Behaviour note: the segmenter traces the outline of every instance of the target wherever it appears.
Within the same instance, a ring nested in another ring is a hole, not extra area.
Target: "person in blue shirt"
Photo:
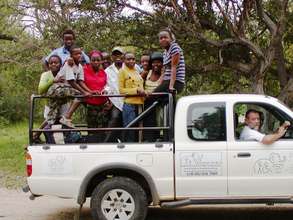
[[[52,51],[45,59],[45,65],[47,68],[49,58],[53,55],[57,55],[60,57],[62,61],[62,65],[64,64],[66,60],[70,57],[70,49],[74,44],[75,38],[75,34],[72,29],[68,29],[64,31],[62,35],[63,39],[63,46]],[[90,60],[88,56],[82,51],[82,57],[81,64],[90,63]]]

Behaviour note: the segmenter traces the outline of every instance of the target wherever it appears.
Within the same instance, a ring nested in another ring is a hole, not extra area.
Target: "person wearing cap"
[[[62,67],[67,59],[68,60],[70,57],[70,49],[74,44],[75,38],[75,34],[72,29],[68,29],[63,32],[62,37],[63,42],[63,46],[52,51],[45,59],[45,66],[47,70],[49,58],[53,55],[58,55],[61,59],[62,63]],[[90,60],[88,56],[82,51],[81,64],[90,63]]]
[[[96,50],[90,51],[90,64],[84,65],[83,69],[84,71],[84,82],[88,88],[96,94],[103,94],[107,81],[107,76],[103,68],[102,53]],[[87,105],[87,123],[89,128],[102,127],[107,127],[108,117],[107,111],[104,110],[107,108],[107,97],[87,97],[83,100]],[[88,137],[90,142],[91,141],[98,142],[103,141],[104,132],[90,132]]]
[[[163,64],[163,54],[159,52],[155,52],[151,54],[150,59],[150,63],[151,69],[148,73],[145,80],[144,84],[144,88],[147,93],[152,93],[160,84],[160,78],[162,74]],[[161,113],[160,109],[156,107],[144,120],[144,127],[156,127],[157,125],[157,118],[160,119]],[[145,130],[143,135],[145,141],[152,142],[156,141],[159,137],[159,131],[157,130]],[[153,102],[146,98],[144,106],[146,110],[152,103]]]
[[[114,94],[118,95],[120,94],[119,89],[119,70],[122,68],[123,64],[123,58],[124,52],[123,48],[119,47],[115,47],[112,49],[111,58],[113,63],[107,68],[106,67],[105,71],[107,75],[107,82],[105,90],[108,94],[112,95]],[[110,119],[108,123],[108,127],[122,127],[122,115],[123,105],[124,99],[121,97],[109,97],[109,99],[112,105],[110,113]],[[111,132],[107,132],[104,142],[116,142],[118,141],[116,140],[120,138],[121,132],[119,131],[109,131]]]

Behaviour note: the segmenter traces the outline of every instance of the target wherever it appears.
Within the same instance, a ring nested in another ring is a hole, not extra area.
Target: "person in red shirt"
[[[103,68],[102,53],[95,50],[90,52],[90,64],[85,65],[83,71],[84,69],[84,82],[87,86],[87,87],[93,91],[97,94],[103,94],[107,81],[107,76]],[[87,111],[88,109],[87,118],[88,128],[107,127],[108,115],[107,107],[108,99],[105,97],[88,97],[84,100],[87,105]],[[95,142],[99,142],[103,140],[104,132],[99,131],[97,132],[89,132],[89,141]]]
[[[85,65],[84,68],[84,81],[88,88],[95,92],[97,94],[102,94],[106,85],[107,80],[107,76],[103,68],[102,63],[103,63],[102,58],[102,54],[98,51],[95,50],[90,52],[90,64]],[[85,103],[92,105],[101,105],[107,102],[107,99],[104,97],[95,98],[93,97],[89,97],[85,99]]]

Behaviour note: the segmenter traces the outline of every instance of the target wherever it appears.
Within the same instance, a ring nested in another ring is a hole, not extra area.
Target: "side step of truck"
[[[275,203],[293,203],[293,198],[289,197],[260,197],[262,198],[256,197],[237,197],[233,198],[229,197],[230,198],[193,198],[175,201],[167,202],[162,202],[161,205],[162,208],[174,208],[186,206],[191,205],[207,205],[226,204],[266,204],[271,205]]]

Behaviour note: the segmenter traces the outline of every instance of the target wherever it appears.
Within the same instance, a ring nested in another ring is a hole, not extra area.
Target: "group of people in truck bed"
[[[87,54],[83,51],[81,47],[75,44],[75,33],[71,30],[65,30],[62,35],[63,39],[63,46],[52,51],[45,59],[44,64],[48,71],[44,72],[41,77],[38,89],[39,93],[50,97],[44,111],[44,121],[40,128],[49,129],[55,124],[62,124],[67,127],[74,128],[72,121],[72,116],[81,103],[86,105],[89,112],[87,122],[89,128],[102,127],[126,127],[143,109],[151,105],[154,101],[154,97],[149,97],[149,94],[156,92],[164,92],[179,93],[183,90],[185,83],[185,64],[182,50],[175,40],[173,33],[168,29],[163,29],[158,34],[160,46],[164,49],[163,53],[156,51],[149,54],[143,54],[140,60],[140,64],[136,64],[136,55],[132,52],[125,51],[122,47],[117,46],[112,49],[110,54],[97,50],[93,50]],[[154,111],[144,119],[144,126],[152,127],[156,126],[156,111]],[[107,142],[116,142],[118,135],[117,131],[107,132],[102,141]],[[136,138],[134,131],[126,131],[123,136],[124,141],[134,142]],[[149,141],[154,141],[157,137],[155,131],[146,131],[143,138]],[[139,95],[139,96],[117,97],[93,97],[93,95],[104,95]],[[35,133],[33,138],[38,140],[39,134]]]

